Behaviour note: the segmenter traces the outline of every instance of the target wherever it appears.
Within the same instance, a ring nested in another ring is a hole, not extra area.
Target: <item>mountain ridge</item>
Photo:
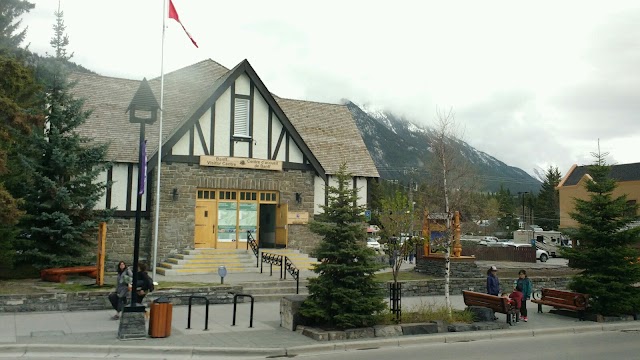
[[[421,126],[403,116],[399,116],[380,108],[370,108],[368,104],[359,105],[347,99],[343,99],[342,103],[350,110],[358,128],[379,172],[382,179],[387,180],[396,180],[408,183],[410,173],[426,174],[426,163],[434,155],[430,145],[435,137],[434,130],[428,127]],[[481,181],[481,191],[492,192],[498,191],[501,185],[513,193],[528,191],[538,192],[542,183],[521,169],[509,165],[490,155],[473,147],[461,139],[451,139],[455,143],[454,148],[471,163],[475,170],[474,176]]]

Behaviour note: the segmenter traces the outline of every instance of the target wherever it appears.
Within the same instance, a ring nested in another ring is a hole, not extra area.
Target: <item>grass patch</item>
[[[401,271],[398,275],[398,281],[413,280],[428,280],[433,279],[433,277],[425,274],[412,271]],[[393,281],[393,272],[385,272],[383,273],[379,273],[375,274],[376,280],[380,282],[384,282]]]
[[[472,323],[474,320],[473,314],[466,310],[460,310],[452,309],[450,318],[447,308],[443,304],[421,302],[420,304],[402,310],[401,323],[415,323],[430,322],[440,320],[452,323]],[[379,324],[390,325],[396,324],[392,314],[390,312],[381,316]]]

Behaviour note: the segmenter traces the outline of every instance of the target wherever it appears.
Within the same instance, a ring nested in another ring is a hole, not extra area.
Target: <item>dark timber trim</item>
[[[106,187],[105,206],[106,210],[111,208],[112,196],[112,187],[113,169],[113,165],[112,165],[108,167],[107,172],[107,182]]]
[[[113,213],[113,217],[116,218],[135,218],[136,214],[136,211],[132,211],[128,210],[127,211],[123,210],[115,210]],[[141,211],[141,216],[148,219],[150,216],[150,212],[148,211]]]
[[[205,154],[208,155],[210,155],[205,139],[204,134],[202,130],[201,126],[199,122],[196,122],[196,129],[199,136],[200,141]]]
[[[244,99],[251,100],[251,95],[237,94],[234,95],[235,98],[239,98]],[[249,91],[252,92],[252,90]],[[252,85],[251,87],[253,87]]]
[[[189,155],[166,155],[164,158],[166,162],[185,163],[199,164],[200,162],[200,158],[199,156]]]
[[[284,162],[283,165],[283,169],[292,170],[311,171],[315,169],[309,164],[304,164],[289,162]]]
[[[328,202],[329,198],[328,193],[329,181],[330,177],[328,174],[327,177],[323,180],[325,180],[324,193],[324,205],[327,206],[328,206]]]
[[[168,154],[171,149],[189,129],[215,102],[227,89],[235,84],[235,81],[241,74],[246,73],[258,92],[262,95],[268,105],[270,110],[278,117],[283,126],[291,136],[294,142],[307,157],[310,163],[321,178],[326,180],[327,176],[324,169],[302,138],[255,71],[246,59],[245,59],[215,82],[212,86],[213,90],[209,97],[203,102],[194,106],[191,117],[185,120],[177,126],[175,130],[169,135],[162,146],[161,153],[154,153],[150,160],[148,170],[152,170],[158,164],[157,156],[164,160],[165,155]]]
[[[276,147],[272,156],[271,155],[271,160],[275,160],[278,154],[280,146],[281,146],[283,138],[286,132],[286,129],[283,127],[280,134]]]
[[[232,157],[234,156],[234,148],[235,142],[233,136],[234,132],[235,118],[235,96],[236,98],[235,89],[235,81],[231,84],[230,97],[230,135],[229,133],[230,139],[230,143],[229,156]]]
[[[194,130],[192,127],[189,132],[189,155],[194,155]]]
[[[133,188],[132,189],[133,168],[133,164],[129,162],[127,170],[127,186],[126,207],[125,207],[127,211],[131,211],[131,203],[132,195],[131,195]]]
[[[273,117],[273,113],[270,108],[269,110],[268,119],[268,131],[267,138],[268,136],[267,143],[267,152],[268,158],[270,158],[272,153],[272,134],[273,132],[272,127]]]

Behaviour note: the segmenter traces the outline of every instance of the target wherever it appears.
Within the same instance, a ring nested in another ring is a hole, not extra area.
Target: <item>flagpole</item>
[[[154,235],[153,244],[153,264],[152,279],[156,281],[157,263],[157,254],[159,221],[160,199],[160,189],[161,169],[163,129],[164,97],[164,47],[166,23],[166,8],[167,0],[163,0],[162,27],[161,63],[161,77],[160,100],[159,132],[158,141],[158,148],[157,157],[158,161],[157,166],[155,210]]]

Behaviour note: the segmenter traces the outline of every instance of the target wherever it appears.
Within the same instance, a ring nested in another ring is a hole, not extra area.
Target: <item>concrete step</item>
[[[191,255],[183,254],[175,254],[170,257],[184,260],[210,259],[231,259],[235,258],[240,259],[248,259],[252,258],[255,259],[255,256],[251,255],[251,256],[244,254],[195,254]]]
[[[261,294],[253,295],[255,303],[256,302],[271,302],[280,301],[283,297],[292,295],[294,294],[290,294],[286,293],[288,294]],[[305,292],[303,292],[301,288],[300,291],[299,295],[308,295],[308,293],[305,288]],[[249,301],[248,299],[244,301]]]
[[[214,258],[184,259],[169,258],[164,262],[178,265],[193,264],[211,264],[238,265],[253,264],[254,267],[256,262],[249,259],[236,258],[224,259]]]
[[[206,268],[172,269],[157,267],[157,273],[163,275],[167,276],[180,275],[189,275],[212,274],[218,276],[218,268]],[[235,273],[259,273],[259,269],[254,267],[252,268],[246,267],[248,268],[239,268],[232,271]],[[227,269],[230,273],[231,270]]]
[[[243,288],[256,290],[262,288],[275,288],[280,287],[287,288],[291,287],[295,288],[296,284],[295,280],[288,279],[286,280],[271,280],[268,275],[264,276],[269,280],[258,282],[248,282],[242,283]],[[300,287],[306,287],[308,282],[305,280],[300,280]]]

